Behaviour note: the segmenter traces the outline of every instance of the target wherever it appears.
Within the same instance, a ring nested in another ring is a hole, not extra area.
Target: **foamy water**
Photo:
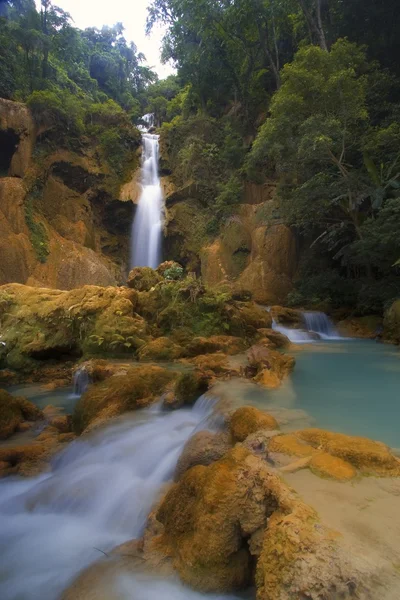
[[[156,407],[142,411],[89,437],[76,441],[55,459],[52,473],[30,479],[11,478],[0,481],[0,600],[56,600],[62,591],[80,571],[117,545],[141,535],[147,516],[164,482],[171,478],[184,444],[194,431],[213,427],[208,420],[212,410],[212,402],[200,398],[192,410],[183,409],[172,413],[163,413]],[[134,594],[135,600],[166,597],[160,591],[165,585],[171,598],[200,598],[198,594],[180,590],[176,585],[148,580],[148,593]],[[132,589],[125,598],[133,598]]]

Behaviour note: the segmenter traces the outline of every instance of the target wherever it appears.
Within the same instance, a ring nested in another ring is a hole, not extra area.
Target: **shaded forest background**
[[[137,126],[143,113],[154,112],[169,159],[164,170],[173,172],[178,185],[195,184],[207,213],[206,235],[217,235],[222,225],[234,215],[246,182],[278,181],[278,206],[273,222],[284,222],[294,229],[302,255],[294,291],[287,298],[291,305],[347,307],[359,314],[380,313],[400,292],[400,36],[400,12],[395,0],[155,0],[149,7],[148,30],[158,21],[166,27],[162,57],[175,63],[178,74],[160,82],[134,44],[125,41],[122,25],[78,30],[69,15],[46,0],[42,0],[42,10],[37,12],[33,0],[16,0],[1,3],[0,25],[0,97],[28,103],[38,126],[46,128],[41,150],[63,144],[77,151],[87,138],[94,139],[117,174],[124,162],[121,157],[137,144]]]

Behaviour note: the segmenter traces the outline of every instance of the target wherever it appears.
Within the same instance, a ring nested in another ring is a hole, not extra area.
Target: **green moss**
[[[37,258],[41,263],[45,263],[50,252],[49,247],[49,240],[45,226],[43,224],[34,213],[33,202],[32,198],[28,197],[25,202],[24,210],[25,212],[25,221],[30,233],[30,240],[35,251]]]

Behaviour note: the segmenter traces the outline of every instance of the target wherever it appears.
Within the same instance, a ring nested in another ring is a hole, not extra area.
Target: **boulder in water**
[[[338,457],[329,454],[325,452],[317,453],[311,458],[308,466],[312,472],[321,477],[335,479],[341,481],[348,481],[355,478],[357,475],[356,469],[348,462]]]
[[[164,391],[167,385],[178,375],[174,372],[157,366],[142,366],[140,367],[131,367],[124,375],[115,375],[102,382],[92,385],[88,390],[78,401],[73,414],[73,424],[75,432],[79,434],[86,430],[100,425],[110,419],[126,412],[147,406],[156,401]]]
[[[243,442],[250,435],[262,430],[275,430],[279,429],[279,425],[274,417],[252,406],[243,406],[236,410],[230,418],[230,431],[232,438],[235,442]]]
[[[153,537],[153,549],[172,560],[172,564],[184,582],[199,591],[226,593],[256,584],[258,600],[287,600],[300,596],[310,598],[329,598],[333,589],[343,598],[356,598],[360,587],[357,571],[344,559],[336,535],[321,525],[314,510],[303,503],[261,459],[242,446],[238,445],[219,460],[207,466],[195,466],[185,472],[179,481],[169,490],[156,513],[156,519],[164,527]],[[255,580],[252,565],[256,562]]]
[[[256,373],[254,378],[257,383],[269,388],[275,388],[279,386],[284,378],[288,376],[293,369],[295,364],[295,358],[271,349],[259,343],[250,348],[247,355],[250,368],[255,369]]]
[[[162,276],[155,270],[149,267],[134,267],[130,272],[128,276],[127,284],[129,288],[132,288],[138,291],[148,291],[163,280]]]
[[[260,337],[257,343],[265,346],[265,340],[268,340],[270,343],[272,348],[288,348],[291,343],[288,337],[280,332],[273,329],[265,328],[261,328],[257,330]]]
[[[359,436],[352,436],[320,429],[312,428],[296,432],[296,436],[314,448],[321,450],[349,462],[363,473],[374,473],[387,476],[400,476],[400,459],[393,455],[388,447],[383,443],[375,441]]]
[[[304,327],[304,322],[303,313],[298,310],[280,306],[272,306],[270,309],[270,313],[275,322],[282,325],[290,327],[299,328]]]
[[[179,480],[187,470],[197,465],[202,465],[206,466],[220,459],[231,449],[231,445],[228,434],[222,432],[200,431],[192,436],[185,445],[177,463],[174,476],[175,481]]]
[[[36,421],[44,418],[43,413],[32,403],[22,397],[15,397],[4,390],[0,390],[0,439],[9,437],[18,430],[23,421]]]
[[[235,302],[235,303],[226,308],[228,317],[231,322],[231,330],[234,334],[234,329],[238,329],[238,336],[246,332],[254,335],[258,332],[256,330],[260,328],[271,328],[272,324],[272,317],[267,311],[254,302]]]
[[[196,337],[186,346],[185,350],[189,356],[194,356],[218,352],[224,352],[225,354],[232,355],[238,354],[244,350],[246,346],[245,340],[239,337],[224,335],[213,335],[215,336],[203,337]]]
[[[193,405],[199,397],[205,393],[208,389],[210,384],[210,377],[199,370],[195,370],[188,373],[184,373],[179,376],[174,387],[174,395],[179,406],[188,405]]]

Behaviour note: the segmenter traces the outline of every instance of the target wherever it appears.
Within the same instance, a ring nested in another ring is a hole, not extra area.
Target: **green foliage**
[[[57,129],[57,134],[64,134],[68,136],[78,136],[82,134],[84,129],[83,121],[84,109],[82,102],[75,96],[66,90],[58,90],[58,92],[50,90],[34,91],[27,99],[27,104],[31,110],[36,123],[40,127]]]
[[[168,280],[178,280],[182,279],[184,273],[184,269],[181,266],[175,265],[165,270],[163,274],[164,278]]]

